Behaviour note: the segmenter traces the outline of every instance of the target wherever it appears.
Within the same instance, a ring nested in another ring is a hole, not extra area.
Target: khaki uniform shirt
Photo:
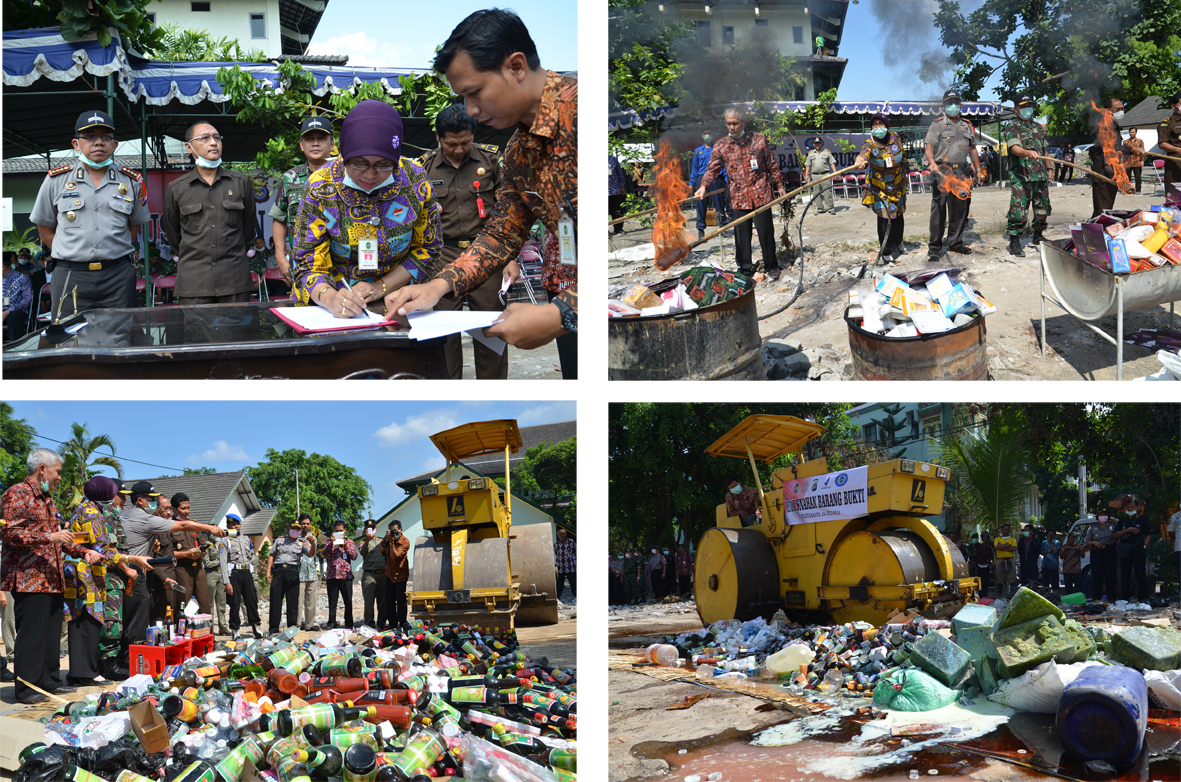
[[[836,170],[837,168],[835,159],[830,151],[826,149],[822,149],[818,151],[813,148],[808,154],[805,161],[805,168],[814,176],[824,176]]]
[[[934,161],[938,164],[959,165],[969,165],[971,161],[971,151],[974,145],[974,129],[970,122],[961,117],[955,122],[942,113],[930,126],[925,138],[925,144],[932,144]]]
[[[1181,116],[1174,111],[1157,127],[1158,143],[1168,143],[1176,147],[1181,147]],[[1176,183],[1181,182],[1181,163],[1170,160],[1164,160],[1164,178],[1167,183]],[[1169,152],[1162,149],[1163,153],[1175,157],[1179,156],[1177,152]]]
[[[219,559],[223,583],[229,583],[231,575],[234,569],[246,568],[251,565],[254,553],[253,545],[248,536],[240,535],[233,538],[228,537],[219,539]]]
[[[287,565],[298,566],[305,549],[305,541],[301,538],[292,541],[289,536],[284,536],[273,541],[271,552],[273,558],[273,565]]]
[[[441,227],[444,243],[442,258],[445,264],[455,260],[478,234],[491,214],[501,182],[501,172],[497,146],[473,143],[458,169],[447,161],[441,149],[434,150],[417,159],[424,169],[441,209]],[[483,197],[485,217],[479,217],[477,197]]]
[[[146,190],[142,175],[131,169],[108,166],[99,186],[93,185],[88,168],[82,163],[52,168],[40,187],[30,218],[33,224],[54,228],[55,236],[52,246],[52,257],[61,260],[80,262],[117,259],[133,252],[129,226],[144,225],[149,219]]]
[[[212,185],[207,185],[195,168],[172,182],[165,195],[161,224],[175,258],[179,258],[175,291],[177,297],[208,297],[241,293],[255,288],[248,265],[247,249],[253,246],[257,227],[253,188],[250,178],[242,173],[219,166]]]

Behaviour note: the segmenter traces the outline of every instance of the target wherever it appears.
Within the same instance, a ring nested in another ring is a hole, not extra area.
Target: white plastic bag
[[[1181,711],[1181,670],[1163,672],[1159,671],[1149,670],[1144,672],[1144,677],[1152,696],[1167,708],[1173,711]]]
[[[87,748],[100,748],[112,742],[122,739],[131,729],[131,722],[129,713],[124,711],[109,713],[102,716],[85,718],[78,724],[77,732],[80,747]]]
[[[1074,680],[1085,667],[1102,664],[1094,661],[1063,665],[1050,661],[1039,666],[1018,677],[1000,682],[997,691],[988,696],[989,700],[1023,712],[1050,714],[1057,713],[1058,704],[1063,688]]]

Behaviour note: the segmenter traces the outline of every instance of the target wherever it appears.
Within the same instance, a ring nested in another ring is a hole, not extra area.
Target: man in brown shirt
[[[180,304],[248,302],[256,286],[251,277],[246,252],[253,246],[256,233],[255,202],[251,180],[245,174],[221,167],[222,138],[211,124],[198,122],[186,131],[186,150],[195,157],[196,168],[171,183],[165,195],[161,224],[177,265],[176,295]]]
[[[1165,154],[1175,157],[1181,157],[1181,91],[1177,91],[1169,100],[1174,111],[1158,126],[1158,145]],[[1166,199],[1170,194],[1170,186],[1181,184],[1181,163],[1171,160],[1164,160],[1164,182]]]
[[[202,546],[202,538],[198,533],[191,531],[172,531],[171,536],[174,552],[177,559],[176,574],[177,581],[185,590],[185,594],[181,596],[182,606],[193,596],[197,598],[200,614],[210,614],[210,600],[206,575],[203,565],[205,550]],[[175,520],[189,520],[190,501],[187,495],[178,492],[170,499]]]
[[[472,243],[490,216],[502,180],[497,146],[472,143],[478,123],[474,117],[468,116],[462,104],[453,104],[439,113],[434,122],[439,147],[419,158],[441,208],[441,228],[443,236],[442,263],[454,262]],[[513,259],[501,275],[493,274],[484,282],[461,295],[441,298],[434,308],[440,310],[459,310],[466,301],[469,310],[502,311],[506,306],[499,296],[503,277],[517,279],[520,275],[518,262]],[[506,379],[508,371],[508,351],[499,354],[478,341],[474,345],[476,379]],[[461,379],[463,370],[462,342],[458,334],[447,339],[444,350],[450,379]]]
[[[177,565],[162,565],[154,567],[150,574],[149,587],[151,599],[150,620],[154,622],[165,622],[168,607],[173,608],[173,622],[178,621],[182,595],[172,587],[177,584]],[[159,533],[154,536],[153,557],[175,557],[174,544],[170,533]],[[173,510],[169,499],[162,496],[158,498],[158,505],[155,515],[162,519],[173,519]]]
[[[1141,194],[1141,174],[1145,158],[1145,146],[1143,140],[1139,139],[1137,128],[1129,128],[1129,138],[1125,140],[1124,145],[1127,162],[1127,167],[1130,178],[1134,178],[1136,194]]]
[[[384,616],[379,619],[380,624],[396,629],[407,620],[406,586],[409,576],[407,557],[410,547],[410,542],[402,533],[402,526],[400,520],[391,520],[386,537],[380,545],[379,550],[386,554],[387,560],[385,575],[386,579],[386,597],[383,609]]]

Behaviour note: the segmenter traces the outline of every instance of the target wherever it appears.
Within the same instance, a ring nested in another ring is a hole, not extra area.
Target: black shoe
[[[263,638],[265,636],[261,632],[260,627],[252,625],[251,628],[252,634],[255,639]]]
[[[1043,234],[1039,231],[1034,234],[1031,240],[1031,245],[1038,245],[1042,244],[1045,240]]]
[[[1025,257],[1025,253],[1021,246],[1019,236],[1015,235],[1010,235],[1010,242],[1007,249],[1010,254],[1016,257]]]
[[[940,260],[941,254],[938,252],[928,252],[927,259],[928,263],[938,263]]]
[[[96,682],[92,679],[81,677],[67,676],[67,684],[75,688],[80,687],[96,686]]]
[[[780,277],[781,270],[777,267],[767,271],[767,275],[770,279],[774,281],[778,281]]]
[[[310,629],[309,627],[309,632],[319,632],[321,628],[320,627],[319,625],[314,624]]]
[[[63,685],[59,685],[58,687],[48,691],[53,694],[64,694],[76,692],[77,687],[70,684],[65,684]]]
[[[705,233],[702,229],[697,231],[697,236],[698,240],[700,240],[704,238]]]
[[[6,666],[0,669],[0,682],[10,682],[15,681],[15,675],[13,671]]]
[[[125,680],[130,677],[130,673],[129,668],[118,663],[112,660],[100,665],[100,671],[104,678],[114,681],[120,681]]]
[[[972,250],[968,246],[961,245],[961,246],[949,248],[951,252],[964,255],[968,255],[972,254]]]
[[[49,700],[48,696],[38,693],[33,693],[33,694],[17,699],[17,702],[24,704],[37,704],[45,702]]]
[[[330,621],[325,625],[325,629],[328,630],[336,629],[337,625],[335,621]]]

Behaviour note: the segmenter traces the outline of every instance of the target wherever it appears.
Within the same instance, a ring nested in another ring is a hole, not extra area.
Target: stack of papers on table
[[[488,337],[483,334],[483,329],[492,325],[503,314],[498,311],[473,311],[456,310],[452,311],[415,311],[408,314],[410,329],[409,335],[412,339],[425,340],[466,332],[475,340],[480,342],[499,354],[503,354],[506,345],[504,341],[495,337]]]
[[[346,318],[338,318],[321,306],[300,306],[298,307],[278,307],[271,309],[274,314],[294,328],[299,334],[318,333],[365,329],[373,329],[386,325],[396,325],[397,321],[389,320],[367,310],[364,317]]]

